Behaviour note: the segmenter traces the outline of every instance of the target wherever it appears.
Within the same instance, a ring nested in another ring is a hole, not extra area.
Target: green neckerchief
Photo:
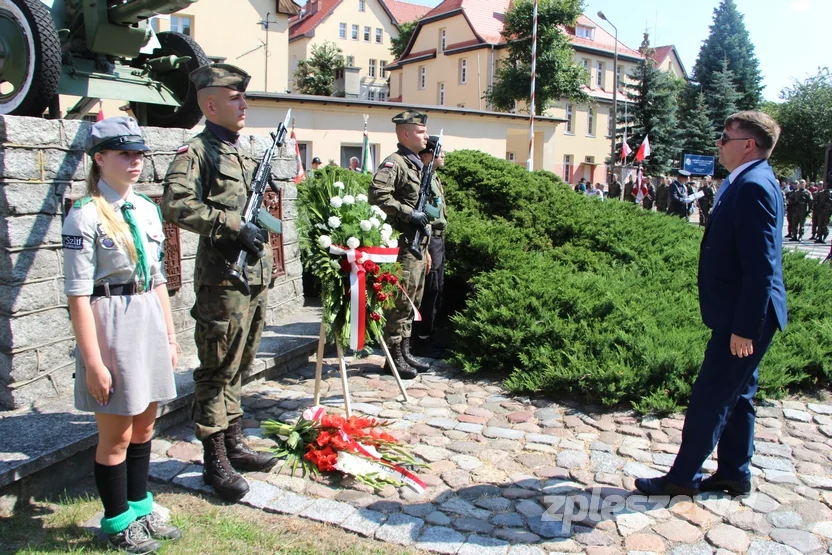
[[[124,219],[129,226],[137,254],[137,268],[140,281],[143,281],[143,291],[147,291],[150,287],[150,274],[148,261],[143,240],[137,223],[131,212],[136,207],[131,203],[126,201],[122,204],[121,209]]]

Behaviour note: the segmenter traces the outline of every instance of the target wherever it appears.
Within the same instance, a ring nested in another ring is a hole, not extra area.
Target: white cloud
[[[810,7],[810,0],[794,0],[790,5],[790,9],[794,11],[807,11]]]

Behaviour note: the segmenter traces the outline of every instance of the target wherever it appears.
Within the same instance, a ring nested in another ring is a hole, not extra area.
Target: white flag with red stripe
[[[636,202],[641,203],[644,197],[647,196],[648,190],[644,180],[642,168],[643,167],[639,166],[637,176],[634,193],[636,197]]]
[[[305,177],[305,171],[300,153],[299,147],[296,138],[294,130],[291,133],[291,138],[295,143],[296,164],[296,168],[297,172],[294,181],[297,184],[301,182]]]
[[[624,160],[632,153],[632,151],[628,144],[627,139],[626,130],[623,136],[623,140],[621,150],[621,159]]]
[[[649,135],[646,135],[636,154],[635,159],[637,162],[641,162],[646,158],[650,156],[651,152],[649,141]]]

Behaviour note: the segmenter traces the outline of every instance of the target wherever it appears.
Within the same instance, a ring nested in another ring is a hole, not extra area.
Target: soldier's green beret
[[[198,91],[209,87],[221,87],[228,88],[244,93],[251,78],[244,70],[230,64],[221,63],[202,66],[191,72],[189,77]]]
[[[398,114],[392,118],[392,122],[397,125],[408,124],[426,125],[428,116],[424,113],[413,110],[408,110]]]

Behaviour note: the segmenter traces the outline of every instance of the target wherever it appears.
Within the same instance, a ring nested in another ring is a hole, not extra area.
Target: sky
[[[803,79],[810,74],[816,74],[818,67],[830,65],[829,47],[821,43],[828,34],[832,15],[832,0],[735,0],[739,10],[745,17],[745,23],[753,42],[763,78],[765,100],[778,100],[781,89],[792,85],[795,79]],[[688,73],[692,71],[702,43],[708,36],[714,8],[719,4],[719,0],[639,0],[635,2],[624,2],[620,0],[585,0],[585,14],[612,33],[613,29],[595,15],[600,10],[617,26],[619,40],[634,50],[641,44],[644,31],[649,30],[652,46],[674,44]],[[408,0],[414,3],[431,6],[439,5],[438,0]]]

